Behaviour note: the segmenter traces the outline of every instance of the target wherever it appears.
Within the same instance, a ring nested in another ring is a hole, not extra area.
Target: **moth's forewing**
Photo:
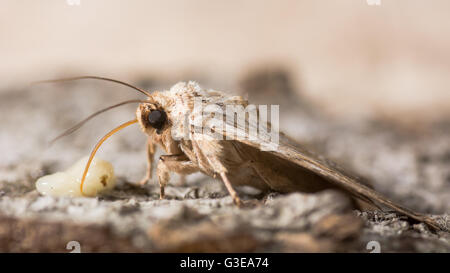
[[[234,136],[234,140],[259,150],[261,157],[271,157],[283,159],[293,163],[289,168],[295,168],[300,167],[320,176],[336,186],[346,191],[352,195],[364,201],[374,204],[380,204],[418,221],[423,222],[436,229],[441,229],[438,223],[430,217],[410,210],[395,203],[371,188],[365,185],[356,178],[346,173],[335,165],[335,163],[324,158],[320,158],[312,154],[297,144],[294,146],[292,140],[284,136],[284,134],[280,134],[278,143],[271,142],[270,129],[263,130],[259,130],[257,135],[248,136],[251,130],[263,125],[253,121],[245,120],[245,123],[236,122],[233,118],[229,117],[221,121],[225,126],[213,128],[214,133],[222,135],[226,140],[226,137],[230,138],[229,133],[231,128],[238,134]],[[261,147],[276,147],[276,149],[263,151]],[[248,138],[241,138],[244,134]],[[209,125],[206,122],[205,126]]]

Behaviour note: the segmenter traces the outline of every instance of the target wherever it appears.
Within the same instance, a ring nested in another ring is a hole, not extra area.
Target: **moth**
[[[314,193],[331,188],[341,190],[359,202],[365,203],[380,209],[389,208],[416,221],[422,222],[437,230],[441,229],[439,224],[431,217],[408,209],[392,201],[339,168],[332,162],[311,153],[282,133],[277,137],[275,144],[269,132],[272,126],[268,121],[266,126],[257,119],[250,119],[247,115],[242,122],[234,120],[227,111],[229,106],[245,108],[251,104],[240,96],[231,96],[219,91],[202,89],[196,82],[179,83],[166,91],[155,91],[151,93],[130,84],[113,79],[93,76],[84,76],[39,82],[57,82],[82,79],[93,79],[110,81],[130,87],[145,95],[146,100],[129,100],[103,109],[91,115],[59,136],[55,140],[73,132],[86,122],[97,115],[110,109],[129,103],[139,103],[134,119],[124,123],[107,133],[96,145],[92,151],[85,169],[80,187],[83,193],[83,184],[91,162],[102,143],[116,132],[130,125],[138,123],[141,129],[147,136],[147,172],[140,184],[145,184],[153,175],[155,147],[159,147],[167,154],[160,156],[156,166],[156,173],[160,188],[160,199],[165,197],[165,188],[173,172],[184,175],[200,172],[212,177],[221,179],[236,205],[244,206],[234,187],[245,185],[265,191],[274,191],[284,193],[295,192]],[[250,135],[249,132],[258,132]]]

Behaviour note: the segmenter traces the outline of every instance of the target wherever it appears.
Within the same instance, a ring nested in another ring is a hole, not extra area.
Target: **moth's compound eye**
[[[166,120],[166,114],[164,111],[160,110],[154,110],[150,112],[148,116],[148,121],[151,126],[156,129],[161,129],[163,126]]]

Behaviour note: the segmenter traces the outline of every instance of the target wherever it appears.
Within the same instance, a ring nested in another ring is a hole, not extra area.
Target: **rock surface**
[[[98,117],[86,124],[83,128],[50,147],[45,146],[51,138],[96,110],[132,96],[120,87],[105,87],[105,83],[82,82],[70,84],[48,85],[2,92],[0,103],[0,120],[3,132],[0,136],[2,159],[0,163],[0,252],[70,252],[66,247],[69,241],[79,241],[82,252],[338,252],[370,252],[377,243],[381,252],[450,252],[450,236],[448,232],[431,232],[424,224],[410,223],[403,217],[391,212],[362,212],[353,210],[350,201],[339,192],[329,190],[314,195],[298,193],[283,195],[275,193],[263,196],[251,189],[239,189],[241,197],[255,206],[243,209],[236,208],[221,183],[199,174],[188,176],[184,183],[175,175],[166,190],[167,200],[159,200],[159,191],[155,177],[143,188],[136,184],[145,172],[145,136],[135,128],[122,131],[103,145],[100,156],[113,162],[119,185],[109,194],[95,198],[72,198],[40,196],[35,189],[34,183],[38,177],[63,169],[88,153],[97,140],[110,129],[134,115],[134,106],[125,106]],[[400,129],[386,121],[369,121],[365,120],[341,121],[321,116],[320,109],[313,113],[293,107],[282,113],[280,126],[290,135],[373,183],[375,188],[395,200],[415,210],[436,215],[443,225],[450,226],[450,177],[450,123],[445,122],[420,131]]]

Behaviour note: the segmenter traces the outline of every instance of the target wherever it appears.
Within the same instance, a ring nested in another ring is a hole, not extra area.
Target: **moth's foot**
[[[241,208],[243,207],[243,203],[240,198],[236,195],[237,196],[233,196],[233,202],[237,207]]]
[[[147,178],[143,178],[143,179],[139,181],[139,185],[142,186],[144,186],[146,183],[147,185],[147,183],[149,179],[150,178],[145,177]]]
[[[152,177],[151,172],[147,172],[147,174],[139,181],[139,185],[143,186],[143,185],[147,184],[147,183]]]
[[[240,209],[241,208],[254,208],[260,205],[261,205],[261,201],[256,199],[253,199],[249,200],[245,200],[241,201]]]
[[[166,199],[165,198],[165,191],[164,187],[161,186],[160,189],[160,200]]]

